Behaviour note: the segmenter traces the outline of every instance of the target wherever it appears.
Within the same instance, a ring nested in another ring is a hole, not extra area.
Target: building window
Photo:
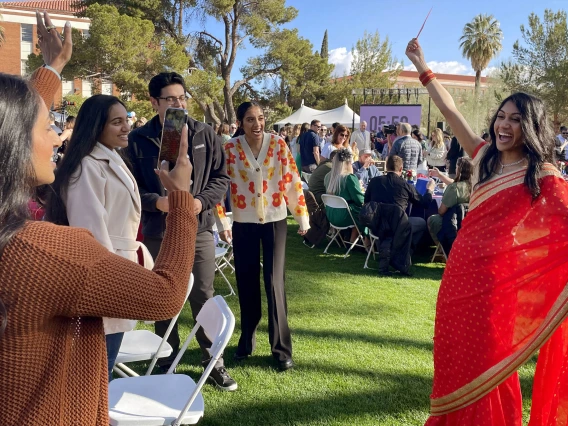
[[[92,95],[92,82],[88,80],[82,80],[82,96],[85,97],[91,97]]]
[[[72,81],[62,80],[62,96],[73,95],[74,93],[74,82]]]
[[[101,94],[108,95],[113,95],[113,91],[112,82],[103,82],[101,85]]]
[[[82,29],[82,35],[83,39],[88,39],[90,37],[90,33],[88,29],[84,29],[83,31]]]
[[[21,76],[26,76],[28,75],[27,70],[27,60],[21,60]]]
[[[33,25],[31,24],[21,24],[21,41],[23,42],[27,42],[32,43],[33,41]]]

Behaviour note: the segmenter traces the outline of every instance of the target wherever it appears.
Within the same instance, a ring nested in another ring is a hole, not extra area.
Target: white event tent
[[[333,123],[337,122],[351,128],[353,121],[353,114],[355,117],[355,126],[357,129],[360,121],[359,115],[354,114],[353,110],[349,107],[346,100],[344,105],[334,109],[325,111],[322,111],[311,108],[304,105],[303,100],[301,107],[291,115],[274,124],[280,128],[287,123],[296,124],[301,124],[305,122],[309,123],[313,120],[317,120],[329,127]]]

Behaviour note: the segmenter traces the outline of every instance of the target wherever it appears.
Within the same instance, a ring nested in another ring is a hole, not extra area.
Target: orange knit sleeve
[[[105,250],[108,254],[99,259],[90,269],[77,310],[79,315],[98,316],[150,320],[166,320],[177,314],[184,302],[190,275],[193,267],[197,229],[197,219],[193,212],[193,198],[188,192],[176,191],[169,194],[169,212],[166,219],[166,232],[153,270],[149,271],[135,263],[124,259]]]
[[[44,222],[33,222],[26,226],[5,249],[2,260],[11,259],[2,266],[14,277],[22,277],[18,285],[29,290],[26,297],[35,298],[48,317],[62,316],[67,317],[87,316],[155,320],[164,320],[173,317],[183,305],[193,264],[197,227],[197,220],[193,210],[193,197],[186,191],[176,191],[169,194],[169,211],[164,239],[153,270],[148,270],[134,262],[111,253],[96,241],[86,229],[58,226]]]
[[[51,70],[44,68],[38,68],[31,76],[30,82],[35,89],[36,89],[48,108],[49,109],[54,100],[55,93],[61,84],[60,78]]]

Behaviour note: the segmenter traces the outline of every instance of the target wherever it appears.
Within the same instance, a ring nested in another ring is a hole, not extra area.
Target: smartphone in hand
[[[180,145],[182,128],[187,122],[187,110],[179,108],[168,108],[165,115],[162,132],[158,164],[159,169],[163,160],[170,162],[170,170],[172,170],[178,157]]]

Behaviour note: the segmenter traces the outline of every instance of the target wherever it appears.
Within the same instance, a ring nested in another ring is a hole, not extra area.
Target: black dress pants
[[[287,224],[285,219],[280,221],[263,224],[244,223],[234,222],[232,231],[236,281],[237,283],[241,313],[241,334],[238,345],[237,355],[250,355],[254,351],[256,343],[255,334],[262,315],[260,285],[260,246],[262,242],[263,264],[263,274],[268,306],[268,315],[269,337],[273,356],[279,361],[284,361],[292,358],[292,342],[287,317],[287,307],[285,291],[285,255],[287,232]]]
[[[213,235],[211,231],[198,232],[196,240],[194,266],[192,272],[194,276],[194,284],[189,296],[189,302],[194,320],[207,300],[214,296],[215,261],[215,248]],[[179,351],[180,345],[180,339],[178,329],[178,324],[176,322],[168,339],[168,343],[172,346],[173,352],[168,358],[160,358],[156,364],[167,367],[173,362]],[[209,361],[211,357],[208,350],[211,346],[211,342],[201,327],[196,334],[196,339],[201,349],[202,355],[202,364],[205,366]],[[157,258],[161,245],[162,239],[144,237],[144,243],[155,260]],[[164,336],[171,320],[155,321],[155,331],[157,335]],[[216,365],[218,367],[223,366],[223,358],[221,357]]]

